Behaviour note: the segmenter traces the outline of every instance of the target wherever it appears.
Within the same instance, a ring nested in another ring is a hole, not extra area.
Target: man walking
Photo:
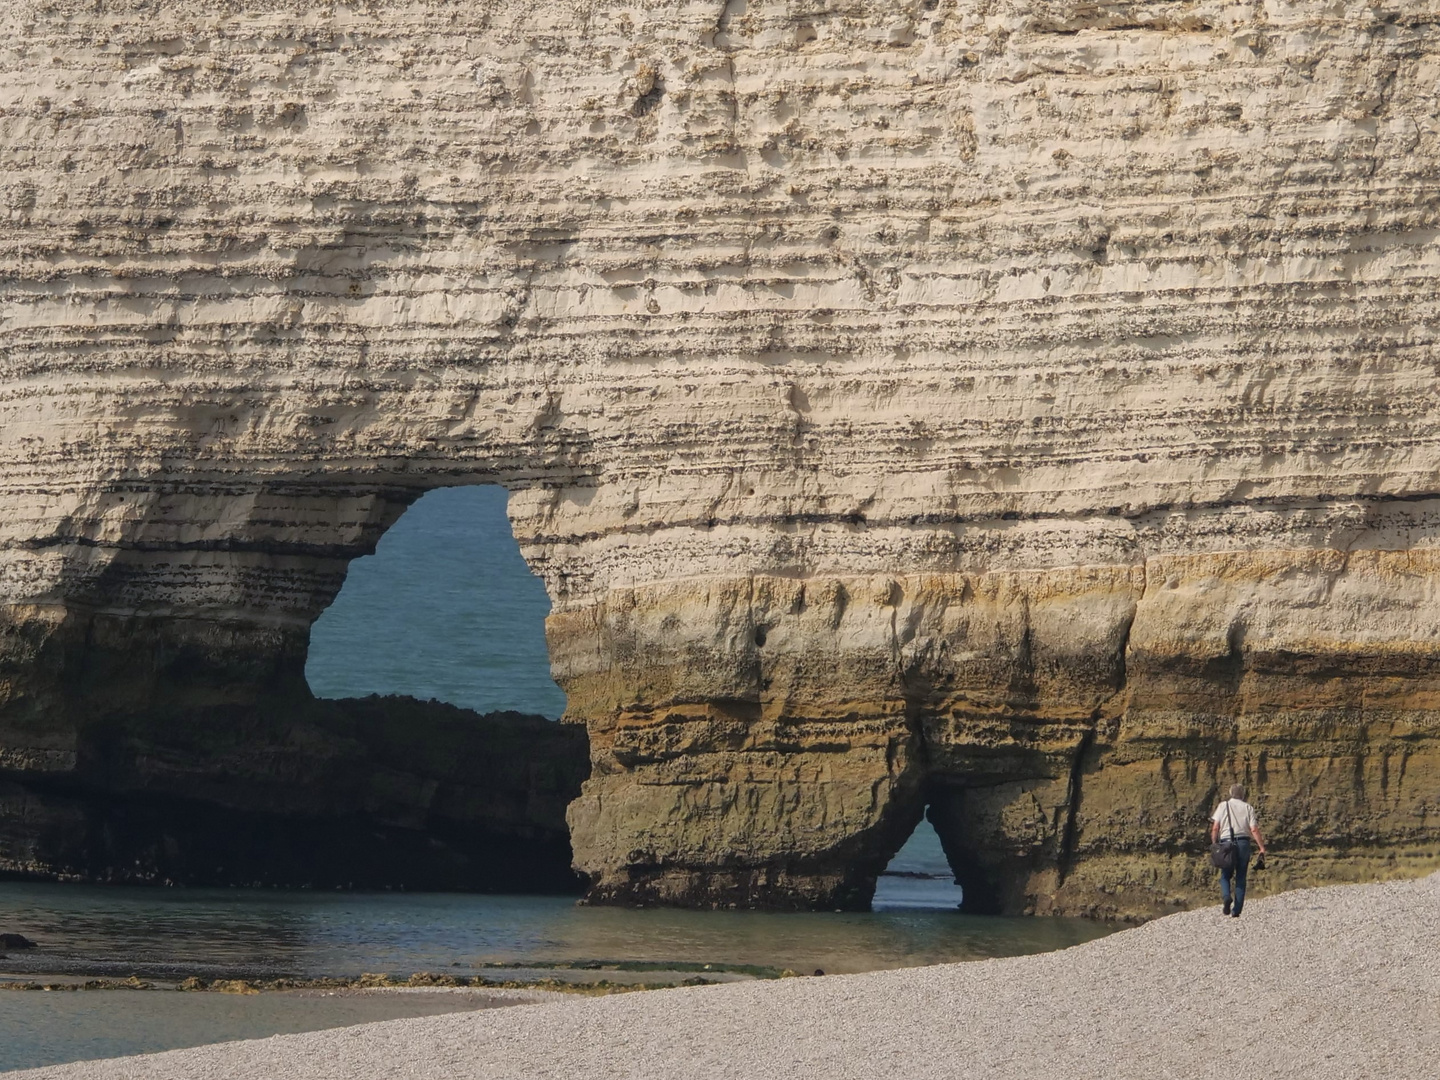
[[[1221,892],[1223,903],[1223,914],[1238,918],[1242,913],[1253,838],[1261,857],[1267,852],[1254,809],[1245,799],[1247,792],[1243,784],[1234,784],[1230,789],[1229,798],[1221,803],[1212,814],[1210,836],[1212,846],[1218,841],[1231,840],[1236,847],[1233,867],[1221,870]]]

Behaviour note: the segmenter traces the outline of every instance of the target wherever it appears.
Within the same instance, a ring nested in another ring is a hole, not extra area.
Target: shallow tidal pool
[[[333,993],[305,991],[246,995],[124,990],[90,990],[67,992],[21,991],[0,992],[0,1072],[74,1061],[131,1055],[240,1039],[258,1038],[379,1021],[509,1005],[480,994],[371,991]]]

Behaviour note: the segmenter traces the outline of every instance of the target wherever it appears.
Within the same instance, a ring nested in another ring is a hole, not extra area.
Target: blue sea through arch
[[[543,585],[523,560],[506,514],[507,490],[494,484],[437,489],[419,498],[383,536],[374,555],[354,560],[340,595],[313,626],[306,674],[313,692],[324,698],[400,693],[425,700],[432,698],[481,712],[510,709],[557,718],[565,711],[565,695],[551,678],[543,627],[551,605]],[[923,820],[880,879],[875,908],[955,908],[961,901],[933,826]]]
[[[420,497],[382,537],[375,554],[352,561],[342,592],[313,626],[306,672],[312,691],[321,698],[401,693],[424,700],[433,698],[480,712],[514,710],[558,718],[566,707],[564,694],[551,678],[544,634],[550,603],[542,582],[531,571],[521,555],[506,514],[507,490],[494,484],[438,489]]]

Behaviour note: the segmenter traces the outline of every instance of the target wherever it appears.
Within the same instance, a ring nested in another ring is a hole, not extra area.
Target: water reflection
[[[890,910],[864,914],[796,914],[588,908],[559,897],[279,892],[0,883],[0,926],[30,935],[42,948],[16,954],[0,966],[13,971],[70,971],[93,974],[146,974],[357,975],[364,972],[477,971],[486,963],[546,963],[590,959],[665,963],[681,961],[854,971],[1045,951],[1078,943],[1106,932],[1105,926],[1083,920],[974,918],[951,910]]]

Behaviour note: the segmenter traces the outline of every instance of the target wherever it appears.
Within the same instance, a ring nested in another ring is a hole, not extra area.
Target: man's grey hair
[[[1232,785],[1229,792],[1230,797],[1234,799],[1245,800],[1247,793],[1245,785],[1237,783]]]

